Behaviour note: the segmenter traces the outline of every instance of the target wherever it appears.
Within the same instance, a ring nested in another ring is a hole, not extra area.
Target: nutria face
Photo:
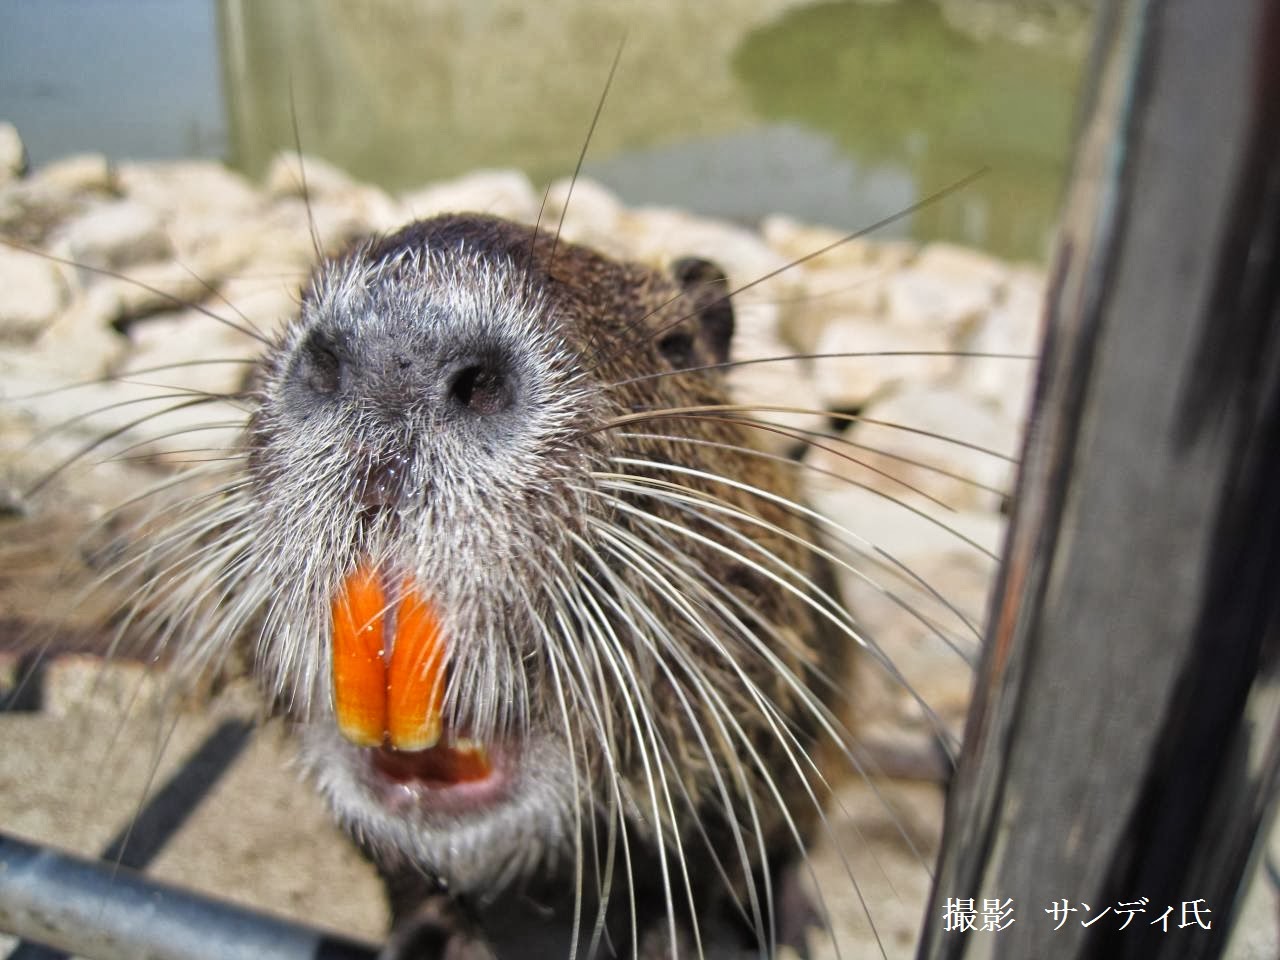
[[[732,323],[718,274],[691,260],[667,276],[560,243],[493,218],[446,217],[414,225],[319,269],[298,319],[264,361],[248,429],[245,482],[222,512],[238,611],[256,608],[258,678],[301,730],[306,765],[339,816],[384,864],[410,864],[452,891],[491,893],[542,864],[583,859],[584,823],[624,818],[633,837],[676,850],[698,830],[740,839],[741,821],[757,821],[729,874],[751,875],[757,848],[775,845],[813,814],[786,810],[773,793],[798,788],[799,766],[787,756],[807,745],[818,708],[807,688],[806,663],[837,671],[836,646],[823,646],[806,598],[813,574],[785,469],[752,449],[748,433],[724,416],[686,412],[727,402],[719,373],[701,368],[725,360]]]
[[[587,481],[593,443],[581,437],[601,416],[602,399],[582,386],[583,372],[545,298],[526,294],[512,263],[494,252],[392,239],[377,249],[362,250],[321,272],[298,320],[274,355],[250,430],[250,470],[261,533],[249,550],[290,597],[263,638],[261,665],[272,693],[284,695],[302,724],[309,766],[341,817],[386,855],[402,855],[468,889],[494,882],[522,865],[513,850],[535,861],[541,852],[520,837],[539,836],[550,850],[560,847],[572,798],[570,763],[546,732],[550,720],[527,686],[538,678],[545,601],[529,593],[535,572],[561,563],[584,506],[575,491]],[[352,636],[342,636],[339,609],[359,576],[369,577],[372,600]],[[406,610],[412,593],[439,639],[424,652]],[[363,633],[376,648],[355,672],[343,671]]]

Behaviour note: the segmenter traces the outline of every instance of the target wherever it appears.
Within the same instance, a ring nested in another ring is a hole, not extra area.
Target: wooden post
[[[1280,756],[1280,99],[1280,5],[1270,0],[1117,0],[1100,8],[1092,82],[1083,102],[1075,163],[1046,311],[1046,345],[1004,564],[996,593],[919,958],[1155,958],[1218,957],[1225,946],[1238,889],[1275,798]],[[1012,900],[1015,922],[999,932],[956,932],[947,902],[974,897],[980,927],[983,900]],[[1122,902],[1145,907],[1123,930]]]

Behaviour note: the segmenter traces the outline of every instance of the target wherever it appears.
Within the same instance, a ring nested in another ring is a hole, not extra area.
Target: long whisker
[[[842,481],[861,488],[901,509],[918,516],[926,522],[942,530],[993,562],[998,562],[998,556],[991,550],[962,532],[914,505],[865,483],[846,477],[840,477]],[[733,419],[723,419],[724,422],[757,427],[786,435],[784,428]],[[706,417],[711,420],[723,420],[717,417]],[[629,422],[634,422],[630,417],[622,417]],[[658,418],[667,416],[665,410]],[[672,415],[683,416],[691,415],[681,413]],[[691,416],[705,417],[699,413]]]
[[[744,418],[734,418],[733,422],[751,426],[765,426],[781,434],[799,439],[813,437],[827,442],[862,450],[959,482],[977,489],[1003,497],[1008,495],[1007,491],[937,465],[875,446],[851,440],[842,436],[794,426],[779,427],[775,424]],[[640,433],[619,432],[619,436],[634,440],[658,439],[676,443],[718,448],[745,455],[759,457],[801,468],[809,472],[844,482],[850,482],[847,477],[803,460],[771,453],[753,447],[674,434]]]
[[[972,654],[959,648],[955,640],[942,632],[906,601],[836,554],[804,538],[695,489],[654,478],[603,474],[599,476],[612,489],[660,499],[704,520],[732,537],[752,546],[754,542],[728,525],[712,520],[710,515],[714,513],[748,524],[768,533],[785,539],[846,571],[869,585],[895,603],[967,664],[972,667],[975,659]],[[835,598],[831,598],[831,609],[844,610]],[[868,637],[868,647],[880,648]]]
[[[779,649],[786,649],[789,645],[776,626],[762,617],[759,612],[716,580],[686,561],[680,564],[683,557],[658,550],[638,536],[611,531],[649,559],[652,565],[674,569],[678,567],[688,575],[687,582],[703,603],[713,610],[732,628],[735,636],[748,638],[753,648],[768,660],[772,669],[792,687],[792,692],[822,725],[824,730],[886,809],[892,808],[876,786],[867,765],[860,760],[854,750],[854,736],[835,715],[802,684],[799,678],[780,661],[763,641],[766,636]],[[932,875],[932,869],[902,825],[895,821],[897,831],[926,873]],[[832,692],[843,693],[831,679]],[[815,772],[825,786],[826,780],[815,766]],[[812,665],[806,664],[806,669],[812,673]],[[844,805],[835,797],[842,810]],[[784,725],[790,722],[783,716]]]
[[[825,520],[825,529],[850,550],[865,556],[869,550],[912,579],[955,616],[977,640],[981,640],[981,630],[953,603],[919,574],[879,545],[869,543],[844,527],[798,503],[781,500],[776,502],[794,516],[802,516],[811,521]],[[857,486],[855,482],[846,477],[805,462],[745,446],[676,435],[623,434],[623,437],[641,440],[655,437],[674,443],[682,443],[728,450],[734,453],[779,463],[794,469],[799,468]],[[901,598],[877,582],[865,577],[857,569],[849,568],[851,572],[897,604],[936,635],[936,629]],[[948,471],[938,471],[943,475],[959,480],[967,479]],[[902,457],[905,462],[928,469],[929,465]],[[668,465],[650,461],[649,466],[655,469],[663,469]],[[718,481],[718,476],[704,474],[706,479]],[[968,654],[962,654],[966,660],[972,661],[973,657]],[[894,454],[876,450],[889,458]],[[993,489],[977,483],[981,489]]]
[[[830,832],[820,801],[805,781],[803,773],[779,727],[778,712],[714,634],[683,597],[672,593],[667,599],[689,624],[702,636],[737,675],[744,690],[753,701],[781,744],[825,827]],[[700,684],[700,692],[717,703],[723,716],[736,733],[737,737],[753,758],[762,781],[770,790],[802,856],[805,850],[803,838],[777,785],[756,748],[713,686],[709,684]],[[689,654],[678,644],[668,643],[665,652],[679,660],[685,660]],[[632,568],[648,579],[648,567],[637,556],[631,555]],[[818,891],[819,899],[826,901],[806,857],[806,865]],[[696,673],[697,667],[686,664],[687,668]],[[846,860],[845,866],[852,880],[852,873]],[[838,943],[834,946],[839,957],[840,949]],[[875,930],[868,911],[868,919]]]
[[[707,591],[712,590],[754,619],[758,627],[773,636],[776,643],[786,645],[771,625],[759,619],[752,610],[721,585],[697,568],[686,563],[680,568],[687,576],[682,579],[733,629],[733,635],[753,639],[753,645],[770,659],[772,668],[794,688],[807,707],[820,722],[875,793],[880,794],[857,759],[848,748],[849,735],[820,703],[800,684],[799,679],[778,660],[732,612]],[[631,549],[627,549],[629,564],[643,568],[647,566],[634,551],[648,557],[652,565],[674,568],[680,556],[657,550],[637,537],[611,527],[603,533],[609,542],[617,544],[625,540]],[[706,637],[738,673],[744,689],[751,690],[762,708],[767,707],[786,729],[791,722],[755,685],[712,635]],[[823,785],[829,787],[821,771],[803,749],[788,728],[787,737],[800,749],[813,773]],[[900,823],[896,823],[899,833],[920,864],[930,873],[928,865]],[[689,655],[682,648],[677,647],[669,652],[680,659]],[[681,606],[685,601],[676,599],[675,606]],[[694,624],[702,633],[701,620]]]
[[[861,237],[865,236],[901,220],[965,188],[989,172],[986,167],[982,167],[884,218],[878,220],[775,269],[767,272],[723,294],[702,309],[733,301],[733,297],[752,289],[769,280]],[[621,334],[617,351],[603,359],[596,367],[610,363],[618,356],[635,349],[642,343],[657,338],[682,324],[695,315],[690,313],[683,314],[651,331],[641,339],[628,339],[628,334],[679,297],[663,303],[629,325]]]
[[[118,374],[110,374],[67,383],[44,390],[12,395],[6,398],[8,402],[21,402],[46,398],[93,386],[102,386],[117,383],[123,379],[181,369],[195,367],[233,364],[248,366],[253,366],[259,361],[255,358],[244,358],[227,357],[212,359],[187,360],[122,371]],[[166,389],[180,389],[171,384],[161,384],[160,387]]]
[[[819,413],[829,419],[850,423],[862,422],[921,436],[967,449],[1016,465],[1017,459],[1000,451],[944,434],[857,414],[844,413],[835,411],[816,411],[811,408],[782,405],[753,403],[747,404],[728,403],[692,405],[617,415],[594,429],[598,431],[614,429],[621,426],[665,419],[676,419],[695,415],[764,412],[799,414]]]
[[[44,473],[23,491],[23,498],[29,498],[35,495],[61,473],[99,448],[113,440],[135,429],[142,424],[179,411],[212,402],[217,402],[222,398],[198,396],[196,398],[172,405],[163,410],[139,417],[123,425],[108,431],[85,444],[70,456],[61,461]]]
[[[644,623],[646,630],[633,633],[651,653],[658,653],[654,638],[663,636],[665,632],[655,613],[637,595],[583,539],[575,535],[573,539],[595,562],[598,574],[606,580],[615,595],[626,599],[625,608],[607,592],[602,592],[601,599],[617,612],[623,623]],[[714,779],[745,876],[750,876],[751,865],[734,812],[734,804],[721,772],[716,753],[707,741],[702,729],[699,716],[662,656],[656,655],[652,661],[668,680],[698,742]],[[747,790],[735,758],[730,754],[738,784],[751,809],[762,864],[768,864],[753,798]],[[699,819],[695,815],[694,822],[706,841],[714,862],[727,888],[733,891],[728,876],[714,847],[706,836]],[[763,929],[761,908],[753,884],[747,887],[755,930]],[[766,874],[766,904],[763,916],[768,916],[772,922],[772,896]],[[676,592],[669,583],[651,581],[669,600]],[[723,731],[723,724],[713,708],[710,719]],[[692,812],[695,806],[686,792],[686,799]],[[677,777],[677,785],[683,790],[683,785]],[[670,759],[669,748],[664,747]]]
[[[199,283],[206,291],[210,295],[221,301],[239,317],[240,321],[249,329],[261,337],[269,338],[268,334],[264,334],[240,308],[222,293],[222,291],[180,260],[175,259],[175,263],[186,273]]]
[[[678,955],[670,872],[663,837],[663,820],[653,768],[645,742],[645,733],[631,693],[632,689],[640,689],[615,660],[616,638],[611,638],[607,619],[597,605],[590,590],[578,589],[579,604],[575,609],[596,641],[588,646],[599,661],[614,677],[617,682],[615,689],[621,698],[638,750],[657,838],[656,843],[663,886],[668,908],[669,932],[673,956]],[[575,581],[581,589],[588,581],[575,576]]]
[[[841,604],[820,588],[810,579],[776,557],[771,558],[783,573],[771,569],[761,562],[751,558],[702,534],[641,510],[621,500],[615,500],[613,506],[639,522],[659,527],[677,536],[702,545],[721,555],[735,559],[791,594],[850,639],[872,654],[872,658],[898,685],[907,690],[938,731],[946,729],[933,709],[911,686],[875,643],[869,640],[855,625]],[[748,538],[726,527],[726,532],[754,547]],[[797,689],[800,696],[805,694]]]
[[[98,267],[55,255],[39,249],[22,244],[7,238],[0,237],[0,244],[62,265],[132,284],[178,307],[194,310],[218,323],[257,341],[266,347],[271,347],[274,342],[254,329],[235,322],[198,303],[193,303],[171,294],[159,288],[140,281],[121,272],[102,267]]]
[[[548,270],[553,265],[573,191],[581,172],[585,157],[603,110],[626,44],[626,36],[625,31],[618,44],[606,80],[598,100],[586,135],[581,146],[556,228],[548,261]]]
[[[310,193],[306,172],[306,166],[303,155],[292,74],[290,74],[289,83],[290,121],[298,163],[301,193],[307,214],[308,228],[316,261],[320,262],[324,259],[323,246],[320,238],[312,209]]]
[[[655,793],[646,750],[642,748],[640,753],[645,769],[657,837],[656,842],[667,902],[668,922],[673,957],[678,955],[674,897],[666,856],[666,843],[663,837],[663,814],[670,819],[670,836],[690,910],[691,923],[698,956],[703,957],[703,951],[692,887],[680,832],[675,825],[678,821],[672,801],[665,766],[660,761],[664,751],[661,737],[655,729],[651,710],[642,697],[631,699],[630,688],[639,691],[644,689],[621,641],[606,615],[592,595],[599,592],[601,602],[606,596],[586,569],[578,564],[579,581],[594,589],[584,591],[583,596],[591,603],[605,630],[603,651],[607,662],[611,663],[629,715],[633,717],[633,728],[639,737],[647,741],[654,754],[653,765],[662,797],[661,809]],[[638,711],[640,723],[634,720]]]
[[[549,626],[537,612],[526,591],[522,589],[520,595],[526,610],[547,646],[550,655],[547,659],[556,700],[571,761],[574,862],[574,897],[569,960],[576,960],[581,941],[581,927],[584,903],[585,867],[583,808],[580,798],[590,795],[590,786],[583,785],[579,767],[580,750],[565,688],[565,680],[562,676],[558,644],[553,641]],[[582,722],[579,715],[578,724]]]
[[[810,439],[805,441],[810,448],[822,450],[840,459],[861,467],[892,482],[950,512],[956,512],[956,508],[942,500],[884,470],[817,440]],[[707,415],[706,419],[717,422],[742,424],[755,429],[794,439],[817,436],[841,445],[841,438],[833,438],[816,432],[744,418],[718,418]],[[809,466],[815,472],[838,478],[865,489],[874,489],[819,467]],[[860,445],[845,441],[843,445],[860,447]],[[642,436],[635,434],[627,434],[632,437]],[[975,481],[971,481],[977,486],[983,486]]]
[[[813,353],[790,353],[774,356],[750,358],[684,367],[629,377],[609,383],[606,388],[618,388],[638,383],[649,382],[689,374],[727,370],[763,364],[793,361],[807,361],[848,358],[911,358],[950,357],[966,359],[1000,359],[1030,361],[1038,360],[1038,356],[1033,354],[948,350],[929,351],[917,350],[884,350]]]
[[[121,400],[72,415],[39,431],[31,441],[32,445],[41,443],[95,417],[112,411],[149,403],[166,402],[182,398],[193,398],[208,402],[216,402],[234,398],[233,396],[179,387],[144,384],[150,388],[162,389],[167,392]],[[170,408],[156,412],[150,416],[157,417],[183,409],[180,404]],[[147,420],[143,419],[128,425],[130,430]]]
[[[605,915],[615,869],[616,844],[621,843],[624,869],[628,878],[635,876],[626,819],[622,814],[624,804],[619,781],[621,766],[613,748],[615,736],[612,730],[611,712],[605,711],[601,719],[599,707],[608,689],[594,644],[584,644],[574,653],[588,652],[596,678],[596,688],[599,698],[588,693],[578,699],[597,720],[598,744],[603,754],[604,766],[609,775],[610,815],[608,819],[609,834],[606,845],[606,861],[602,872],[603,882],[595,927],[585,956],[593,957],[604,933]],[[559,637],[577,637],[568,609],[579,609],[563,579],[570,575],[558,557],[551,557],[562,578],[553,585],[559,589],[550,591]],[[628,883],[628,900],[631,942],[638,943],[638,910],[634,883]],[[584,664],[576,659],[577,666],[586,689],[592,686]],[[557,590],[566,591],[562,597]]]

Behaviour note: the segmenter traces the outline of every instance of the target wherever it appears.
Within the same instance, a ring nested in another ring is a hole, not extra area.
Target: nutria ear
[[[677,260],[672,265],[672,273],[696,311],[699,328],[698,338],[713,363],[725,363],[729,360],[730,344],[734,330],[734,317],[726,275],[717,265],[705,259],[689,257]]]

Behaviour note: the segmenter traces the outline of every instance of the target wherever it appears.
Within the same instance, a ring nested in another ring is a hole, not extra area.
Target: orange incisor
[[[415,591],[411,582],[404,583],[403,596],[388,602],[377,572],[363,565],[348,576],[332,602],[333,628],[333,691],[338,727],[346,738],[360,746],[378,746],[386,743],[400,751],[420,751],[436,745],[442,729],[441,709],[445,690],[446,648],[438,618],[428,602]],[[393,636],[388,637],[384,622],[396,600]]]
[[[438,618],[431,607],[406,583],[396,622],[395,640],[388,668],[388,731],[391,745],[400,750],[422,750],[435,745],[440,738],[442,726],[441,711],[445,688],[445,645]]]

